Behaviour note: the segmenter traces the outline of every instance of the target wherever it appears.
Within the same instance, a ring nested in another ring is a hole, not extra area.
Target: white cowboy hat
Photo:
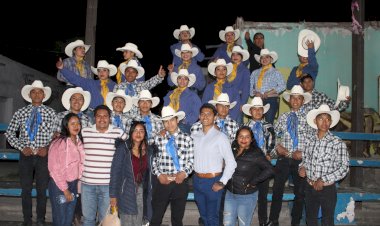
[[[180,111],[176,112],[175,111],[172,107],[168,106],[164,106],[162,109],[161,113],[161,117],[160,120],[164,121],[169,120],[174,117],[177,117],[179,121],[185,118],[185,113],[184,111]]]
[[[65,48],[65,54],[70,57],[74,56],[73,55],[73,51],[76,47],[83,46],[85,49],[86,54],[87,52],[91,46],[92,45],[87,45],[81,40],[76,40],[76,41],[69,43]]]
[[[340,80],[338,77],[338,89],[337,98],[336,102],[334,106],[337,107],[340,103],[342,101],[346,101],[348,96],[350,96],[350,90],[349,86],[347,86],[341,85]]]
[[[188,44],[182,44],[181,46],[181,50],[177,49],[175,49],[175,55],[179,57],[181,57],[181,53],[184,52],[192,52],[192,58],[196,56],[199,52],[198,48],[194,47],[192,47]]]
[[[127,64],[125,63],[120,64],[120,71],[124,74],[126,69],[132,67],[130,68],[135,68],[133,69],[137,70],[138,74],[136,78],[137,79],[141,78],[144,75],[145,71],[143,67],[139,66],[136,60],[130,60]]]
[[[259,63],[261,63],[260,61],[261,57],[268,55],[272,57],[271,63],[275,63],[278,59],[278,54],[274,51],[270,51],[267,49],[263,49],[260,51],[260,55],[255,54],[254,56],[256,61]]]
[[[233,67],[232,63],[228,63],[228,65],[224,59],[219,59],[215,62],[211,62],[208,66],[208,71],[211,75],[216,76],[215,73],[215,71],[216,67],[221,66],[225,66],[227,69],[227,75],[228,77],[231,73],[233,69]]]
[[[245,114],[249,116],[252,116],[250,112],[250,110],[252,107],[256,107],[257,108],[262,107],[263,109],[263,114],[265,114],[270,108],[270,104],[266,104],[264,107],[262,99],[259,97],[255,97],[251,100],[250,104],[247,103],[242,106],[242,110],[244,113]]]
[[[72,95],[78,93],[82,95],[84,99],[84,102],[81,108],[81,111],[83,111],[87,109],[89,105],[91,100],[91,96],[90,92],[86,91],[85,91],[80,87],[76,87],[74,88],[70,88],[65,91],[62,96],[61,101],[63,105],[66,110],[70,110],[70,100]]]
[[[171,73],[171,79],[173,83],[177,86],[178,86],[177,78],[180,76],[184,76],[188,78],[189,80],[188,86],[186,87],[191,87],[195,82],[196,81],[196,77],[195,74],[189,74],[188,70],[186,69],[180,69],[178,73],[174,72]]]
[[[143,54],[139,51],[138,46],[133,43],[128,42],[128,43],[125,44],[125,46],[117,48],[116,51],[121,51],[123,52],[128,50],[129,51],[134,52],[139,59],[143,58]]]
[[[139,100],[150,100],[152,103],[152,108],[156,107],[159,103],[160,102],[160,98],[158,97],[152,97],[152,95],[149,90],[143,90],[138,94],[140,95],[132,97],[132,102],[137,108]]]
[[[339,121],[340,117],[340,115],[339,111],[335,110],[330,110],[329,106],[325,104],[322,104],[318,109],[314,109],[308,112],[307,117],[307,122],[309,125],[310,126],[315,129],[318,129],[316,124],[314,121],[316,117],[320,114],[325,113],[329,114],[331,117],[331,123],[330,128],[334,127]]]
[[[242,55],[242,61],[244,61],[248,60],[250,55],[248,51],[244,49],[243,49],[239,46],[234,46],[232,50],[232,53],[238,53]]]
[[[100,68],[104,68],[109,70],[109,75],[110,77],[115,75],[117,72],[117,67],[115,65],[111,64],[110,64],[105,60],[99,60],[97,64],[97,68],[96,68],[92,66],[91,67],[92,72],[96,75],[98,75],[98,71],[96,71]]]
[[[29,95],[31,90],[38,88],[38,89],[42,89],[44,92],[45,96],[42,102],[44,102],[48,100],[50,98],[51,94],[51,88],[47,86],[44,87],[42,82],[40,80],[36,80],[30,85],[26,85],[22,88],[21,93],[22,96],[26,101],[31,103],[32,101]]]
[[[308,40],[314,42],[314,48],[316,52],[319,49],[321,42],[320,38],[314,31],[306,29],[302,29],[304,30],[301,30],[298,36],[298,55],[302,56],[303,57],[308,57],[308,47],[306,43]]]
[[[186,25],[181,25],[179,29],[175,29],[173,33],[173,36],[177,39],[179,40],[179,36],[182,31],[189,31],[190,35],[190,38],[193,38],[195,34],[195,30],[194,27],[193,27],[189,29],[190,28]]]
[[[115,97],[120,97],[124,99],[125,101],[125,106],[123,110],[123,113],[128,112],[132,107],[132,100],[130,96],[126,95],[124,91],[119,89],[116,93],[114,92],[108,92],[108,93],[106,97],[106,104],[113,112],[112,102]]]
[[[224,29],[226,30],[220,30],[219,32],[219,36],[221,40],[225,42],[226,41],[225,36],[226,33],[233,32],[235,35],[235,42],[240,36],[240,30],[238,29],[233,29],[233,27],[232,26],[228,26]]]
[[[283,94],[283,98],[288,102],[289,102],[290,96],[293,95],[302,95],[304,98],[304,104],[308,103],[312,99],[312,95],[308,92],[305,93],[303,89],[300,85],[294,85],[291,90],[290,92],[284,92]]]
[[[228,105],[230,106],[229,109],[231,109],[235,106],[237,102],[235,101],[231,103],[230,102],[229,97],[227,93],[221,93],[217,98],[217,100],[211,100],[207,102],[215,106],[216,106],[216,104]]]

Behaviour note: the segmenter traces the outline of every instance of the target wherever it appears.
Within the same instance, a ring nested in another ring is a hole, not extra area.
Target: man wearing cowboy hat
[[[334,214],[337,198],[337,193],[335,183],[343,179],[349,171],[349,155],[345,143],[338,137],[332,134],[329,129],[333,127],[339,122],[340,114],[338,110],[331,110],[327,105],[323,104],[317,109],[311,110],[307,115],[307,122],[312,128],[317,129],[310,137],[304,150],[301,164],[299,166],[299,175],[307,180],[305,191],[306,217],[307,225],[314,226],[318,226],[318,212],[320,207],[322,210],[322,225],[334,225]]]
[[[276,138],[273,125],[265,121],[264,114],[269,110],[270,106],[269,104],[263,105],[263,100],[259,97],[254,97],[251,101],[251,103],[243,105],[242,110],[251,119],[244,125],[250,127],[254,135],[254,138],[258,146],[263,152],[267,159],[270,160],[272,156],[276,155],[274,150],[275,144],[275,138]],[[264,181],[258,185],[259,192],[258,195],[258,217],[260,226],[265,226],[267,219],[267,196],[269,188],[269,182],[271,178],[269,178]]]
[[[47,160],[48,147],[52,139],[54,130],[54,121],[56,117],[56,112],[51,108],[42,103],[46,101],[51,97],[51,88],[46,86],[39,80],[35,80],[31,85],[26,85],[22,88],[21,93],[22,97],[30,104],[16,111],[13,116],[5,134],[7,140],[11,146],[20,151],[19,168],[20,182],[22,191],[21,198],[22,196],[23,226],[32,226],[32,198],[31,193],[33,186],[33,178],[36,178],[37,202],[37,226],[41,226],[45,225],[46,204],[47,199],[46,194],[49,178],[49,174],[47,164]],[[20,134],[17,136],[17,131]]]
[[[127,64],[131,59],[136,60],[139,65],[141,66],[141,64],[138,59],[142,59],[143,58],[143,54],[141,52],[138,48],[138,46],[133,43],[128,42],[128,43],[125,44],[125,46],[117,48],[116,51],[122,51],[123,53],[124,62],[123,63]],[[125,82],[125,79],[124,72],[121,72],[120,69],[121,63],[118,68],[118,71],[116,75],[116,80],[119,85],[121,82]],[[145,80],[145,74],[138,79],[136,80],[144,82]]]
[[[153,214],[150,225],[155,226],[161,225],[164,214],[169,203],[171,207],[171,225],[183,225],[182,220],[184,215],[189,187],[187,179],[193,170],[194,154],[194,146],[192,138],[188,134],[181,131],[178,126],[179,121],[185,117],[185,113],[182,111],[177,112],[169,106],[167,106],[162,108],[161,116],[166,132],[164,135],[159,135],[155,137],[155,143],[159,151],[153,159],[152,170],[154,175],[155,185],[153,188],[152,200]]]
[[[92,73],[91,72],[90,64],[86,61],[84,60],[86,53],[89,49],[92,46],[84,44],[85,43],[81,40],[76,40],[76,41],[69,43],[65,48],[65,54],[69,57],[63,60],[63,67],[73,72],[81,77],[86,78],[92,79],[93,77]],[[60,81],[67,83],[67,85],[71,85],[68,80],[64,77],[60,71],[58,71],[57,74],[57,79]]]
[[[110,108],[112,112],[111,115],[111,124],[121,129],[125,132],[127,122],[130,116],[128,113],[132,107],[132,98],[124,93],[122,90],[118,90],[115,94],[115,92],[109,92],[107,95],[106,101],[106,105]]]

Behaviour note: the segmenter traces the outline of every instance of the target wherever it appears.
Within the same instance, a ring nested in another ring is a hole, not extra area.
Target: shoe
[[[46,226],[46,223],[41,221],[37,222],[36,226]]]
[[[270,221],[265,225],[268,226],[279,226],[279,223],[277,222]]]

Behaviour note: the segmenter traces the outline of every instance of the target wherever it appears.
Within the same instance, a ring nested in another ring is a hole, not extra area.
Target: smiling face
[[[123,110],[126,104],[125,101],[125,99],[121,97],[115,97],[114,99],[113,97],[112,104],[113,111],[117,114],[122,114],[123,112]]]
[[[97,69],[99,80],[107,80],[109,77],[109,70],[105,68],[99,68]]]
[[[39,88],[35,88],[30,91],[29,96],[30,97],[32,101],[32,105],[37,106],[41,105],[45,96],[44,90]]]
[[[79,133],[81,129],[81,126],[79,118],[76,116],[74,116],[70,118],[68,122],[68,129],[70,136],[71,137],[73,138],[77,136]]]
[[[74,93],[70,98],[70,108],[71,112],[78,113],[80,112],[82,107],[84,103],[84,98],[82,94],[78,93]]]
[[[270,64],[272,60],[272,57],[269,55],[265,55],[260,58],[260,62],[262,66],[266,66]]]
[[[241,129],[239,133],[237,135],[237,140],[239,147],[240,150],[248,149],[252,141],[252,139],[251,132],[247,129]]]
[[[152,106],[152,101],[150,100],[139,100],[138,102],[138,106],[140,110],[141,115],[143,115],[144,116],[149,114]]]
[[[202,109],[199,116],[200,121],[203,127],[204,128],[208,128],[214,125],[214,121],[216,120],[216,116],[213,111],[212,109],[208,108],[202,108]]]
[[[96,128],[99,132],[103,132],[107,131],[108,128],[110,123],[110,116],[108,111],[104,109],[99,109],[96,113],[95,118]]]
[[[215,69],[215,75],[218,80],[224,80],[227,76],[227,67],[225,66],[217,66]]]
[[[289,102],[290,106],[293,111],[296,111],[300,109],[304,101],[304,96],[302,95],[290,95]]]
[[[233,32],[227,32],[225,35],[226,44],[227,43],[233,43],[235,40],[235,33]]]
[[[138,75],[138,72],[135,68],[129,67],[128,66],[125,70],[125,77],[127,82],[131,83],[135,81]]]
[[[177,77],[178,88],[179,87],[181,88],[188,87],[189,82],[189,78],[186,76],[181,76],[181,75]]]

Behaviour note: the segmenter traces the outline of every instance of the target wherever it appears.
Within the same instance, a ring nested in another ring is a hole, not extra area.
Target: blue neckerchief
[[[252,129],[253,133],[254,133],[254,137],[256,141],[256,142],[261,149],[263,148],[264,144],[264,136],[262,124],[260,121],[257,121]]]
[[[298,118],[295,112],[291,112],[287,119],[287,130],[289,133],[293,142],[293,148],[296,149],[298,145],[298,135],[297,131],[298,125]]]
[[[127,85],[127,89],[125,91],[126,95],[128,95],[132,97],[135,96],[135,91],[132,83],[128,83]]]
[[[225,134],[227,134],[227,132],[225,128],[225,120],[221,119],[219,119],[218,127],[221,129],[219,130]]]
[[[78,114],[77,112],[77,116],[79,117],[80,120],[82,118],[83,112],[79,112]]]
[[[114,122],[113,124],[117,127],[123,129],[124,129],[123,122],[122,124],[121,116],[119,115],[114,115]]]
[[[178,157],[177,152],[177,150],[175,142],[175,138],[172,134],[169,139],[168,142],[166,145],[166,149],[173,160],[173,163],[175,167],[178,172],[180,171],[180,166]]]
[[[145,122],[145,126],[147,130],[148,138],[148,140],[151,136],[152,130],[152,125],[149,115],[145,116],[144,115],[143,121]]]
[[[26,122],[26,130],[30,141],[34,141],[37,134],[39,125],[42,123],[42,118],[41,114],[38,110],[39,107],[35,106],[33,108],[30,116]]]

